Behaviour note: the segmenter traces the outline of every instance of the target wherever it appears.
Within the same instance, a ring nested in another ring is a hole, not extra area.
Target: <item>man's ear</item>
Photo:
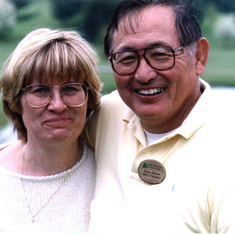
[[[204,72],[205,67],[207,62],[209,49],[209,44],[206,38],[202,37],[197,43],[197,50],[195,54],[196,62],[195,66],[195,70],[197,75],[202,75]]]

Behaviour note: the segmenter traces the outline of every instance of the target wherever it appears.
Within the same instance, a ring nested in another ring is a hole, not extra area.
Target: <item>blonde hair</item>
[[[100,104],[100,92],[102,85],[99,79],[97,68],[98,58],[97,54],[90,44],[76,31],[71,31],[53,30],[45,28],[41,28],[30,32],[18,45],[4,64],[0,84],[0,90],[2,93],[3,109],[5,114],[12,122],[15,130],[17,130],[18,138],[23,140],[27,140],[27,131],[24,125],[21,115],[22,108],[21,103],[22,89],[31,83],[33,79],[37,80],[39,82],[47,82],[54,79],[64,79],[64,77],[73,78],[77,82],[83,83],[90,88],[88,96],[88,107],[89,111],[94,109]]]

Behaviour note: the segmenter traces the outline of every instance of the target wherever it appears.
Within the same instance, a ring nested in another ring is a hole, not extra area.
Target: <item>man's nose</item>
[[[60,87],[56,86],[54,86],[52,90],[52,94],[51,99],[49,103],[48,108],[49,110],[54,111],[58,113],[60,113],[64,111],[67,107],[67,106],[64,102],[62,96],[60,92]]]
[[[144,56],[142,54],[139,59],[139,65],[135,73],[135,78],[139,81],[143,83],[146,83],[153,79],[155,79],[157,77],[157,73],[147,62]]]

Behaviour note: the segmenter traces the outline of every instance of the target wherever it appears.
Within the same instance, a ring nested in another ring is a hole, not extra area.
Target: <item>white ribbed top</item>
[[[18,232],[86,232],[88,229],[90,218],[90,204],[94,195],[96,170],[93,150],[85,144],[83,142],[83,155],[80,161],[72,168],[69,176],[63,185],[40,212],[36,215],[34,224],[32,221],[32,216],[29,211],[25,198],[21,180],[22,177],[24,181],[25,190],[30,207],[34,214],[42,207],[61,184],[68,173],[67,171],[51,176],[36,177],[26,176],[14,173],[1,166],[0,167],[0,231],[4,231],[9,232],[13,231]]]

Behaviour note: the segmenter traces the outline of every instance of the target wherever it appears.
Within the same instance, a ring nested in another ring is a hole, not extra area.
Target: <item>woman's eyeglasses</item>
[[[49,104],[52,98],[53,94],[53,89],[59,89],[60,91],[61,97],[64,103],[69,106],[72,107],[77,107],[81,106],[85,103],[87,96],[88,91],[90,88],[83,84],[79,83],[67,83],[60,86],[53,86],[42,84],[33,84],[29,85],[22,89],[25,93],[25,98],[28,105],[34,108],[40,108],[44,107]]]

